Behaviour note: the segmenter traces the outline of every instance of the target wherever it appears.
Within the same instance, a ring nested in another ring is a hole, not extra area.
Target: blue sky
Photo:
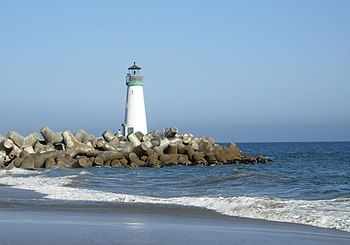
[[[84,128],[95,135],[107,128],[117,131],[123,121],[126,90],[125,81],[126,68],[135,61],[142,67],[145,78],[145,92],[149,129],[159,129],[171,125],[177,125],[182,132],[189,131],[199,135],[212,135],[219,141],[305,141],[350,140],[350,1],[168,1],[32,1],[0,0],[0,68],[1,100],[0,133],[5,135],[8,130],[16,130],[24,134],[38,130],[45,125],[57,130]]]

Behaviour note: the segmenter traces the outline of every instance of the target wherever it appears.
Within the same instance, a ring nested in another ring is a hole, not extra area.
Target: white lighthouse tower
[[[126,138],[131,133],[139,131],[146,135],[147,131],[147,124],[145,107],[143,87],[143,77],[141,74],[141,68],[134,63],[132,66],[128,68],[128,73],[126,77],[127,93],[125,111],[125,120],[123,126],[122,124],[123,130],[123,134]]]

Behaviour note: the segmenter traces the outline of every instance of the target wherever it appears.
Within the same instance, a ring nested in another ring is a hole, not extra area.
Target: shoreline
[[[98,244],[105,243],[140,243],[144,244],[159,243],[192,243],[197,244],[222,242],[223,243],[241,242],[250,244],[257,243],[281,244],[287,242],[294,244],[306,241],[310,244],[325,244],[329,243],[346,244],[350,243],[350,233],[334,229],[322,228],[307,225],[228,216],[203,208],[174,205],[160,204],[126,203],[116,203],[73,201],[41,200],[45,195],[28,190],[17,189],[9,186],[0,186],[1,197],[0,202],[0,223],[2,228],[0,234],[5,242],[20,244],[25,243],[48,244],[69,243],[74,242]],[[57,240],[59,233],[63,238]]]

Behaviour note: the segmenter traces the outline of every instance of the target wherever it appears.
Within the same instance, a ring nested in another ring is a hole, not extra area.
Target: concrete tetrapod
[[[105,130],[107,131],[104,131],[102,135],[106,142],[110,142],[111,141],[116,137],[110,130]]]
[[[115,159],[122,159],[124,155],[122,152],[114,151],[100,151],[94,150],[92,151],[88,151],[88,152],[84,154],[89,157],[93,157],[97,158],[97,157],[101,158],[104,162],[111,161]]]
[[[91,161],[88,157],[84,156],[82,156],[80,157],[72,163],[72,167],[74,168],[78,168],[82,167],[83,168],[90,167],[92,166],[92,162]]]
[[[85,154],[90,151],[92,151],[95,149],[92,146],[78,142],[70,131],[66,131],[62,133],[63,138],[67,148],[66,149],[66,154],[72,157],[74,157],[79,154]]]
[[[56,132],[52,131],[49,127],[45,126],[40,130],[40,131],[46,143],[52,143],[50,144],[59,143],[63,141],[63,139],[62,132]]]
[[[79,129],[75,134],[74,136],[77,141],[81,143],[87,144],[90,141],[92,141],[96,138],[94,137],[89,134],[83,129]]]
[[[178,128],[174,126],[164,129],[164,135],[166,138],[170,138],[175,137],[178,132]]]

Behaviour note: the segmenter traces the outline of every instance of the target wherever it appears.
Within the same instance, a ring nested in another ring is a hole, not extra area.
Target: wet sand
[[[37,193],[0,186],[0,230],[1,244],[333,244],[350,244],[350,233],[331,229],[326,229],[303,225],[242,218],[225,216],[212,211],[199,208],[163,205],[116,203],[67,202],[52,200],[42,200],[43,196]]]

